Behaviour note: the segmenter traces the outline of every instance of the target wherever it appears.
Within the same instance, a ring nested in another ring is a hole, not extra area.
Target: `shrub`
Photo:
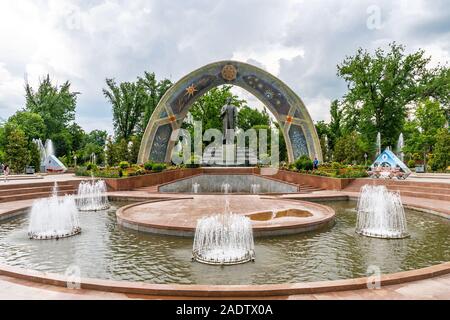
[[[302,156],[296,160],[295,165],[295,167],[299,170],[312,170],[313,168],[313,163],[311,159],[308,156],[304,155]]]
[[[144,166],[145,170],[151,171],[154,164],[153,162],[149,161],[145,163]]]
[[[188,163],[186,163],[185,167],[188,168],[196,168],[200,167],[200,158],[197,156],[196,155],[192,155],[190,158]]]
[[[122,161],[119,163],[119,167],[122,169],[126,169],[130,167],[130,165],[128,161]]]
[[[331,164],[331,168],[334,169],[339,169],[343,167],[340,163],[336,162],[332,162]]]
[[[414,168],[416,164],[416,161],[414,160],[410,160],[407,162],[407,166],[410,168]]]
[[[94,163],[90,163],[88,164],[86,169],[89,171],[97,171],[98,169],[97,165],[93,164]]]
[[[152,170],[156,172],[160,172],[166,169],[166,164],[162,163],[156,163],[152,166]]]
[[[359,178],[368,177],[368,173],[364,170],[356,170],[352,171],[348,171],[342,174],[337,175],[336,177],[339,178]]]

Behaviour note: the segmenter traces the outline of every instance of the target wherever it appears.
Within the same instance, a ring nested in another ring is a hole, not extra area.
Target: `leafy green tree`
[[[333,150],[337,139],[338,139],[342,136],[343,130],[342,125],[343,127],[343,119],[342,121],[343,114],[342,116],[343,111],[340,109],[338,100],[335,100],[331,103],[330,110],[331,119],[327,129],[328,133],[328,148],[329,150]]]
[[[55,149],[55,155],[58,157],[71,154],[72,150],[72,137],[70,133],[66,128],[65,130],[63,130],[58,133],[51,135],[50,138],[53,142]]]
[[[117,85],[114,79],[106,79],[107,89],[103,89],[103,94],[112,105],[114,129],[117,139],[127,139],[137,132],[144,108],[145,94],[143,88],[135,82],[123,82]]]
[[[172,81],[165,79],[158,81],[154,73],[145,72],[143,77],[138,77],[138,85],[142,87],[145,93],[144,100],[143,105],[144,103],[142,119],[140,123],[138,128],[137,133],[140,137],[143,134],[151,116],[160,100],[167,90],[172,86]]]
[[[380,48],[372,55],[360,48],[354,56],[347,57],[338,67],[338,76],[342,77],[348,84],[348,92],[344,97],[343,105],[344,117],[350,130],[354,129],[361,133],[366,141],[375,142],[377,132],[381,133],[383,147],[394,146],[399,135],[403,128],[409,105],[413,104],[426,97],[432,95],[444,98],[450,92],[444,88],[438,89],[436,83],[442,83],[446,70],[440,67],[432,69],[427,68],[430,58],[424,56],[424,51],[420,50],[411,54],[405,54],[405,48],[395,43],[391,43],[387,52]]]
[[[140,148],[141,138],[140,136],[132,136],[129,142],[129,151],[128,156],[129,154],[128,161],[133,164],[137,163],[137,160]],[[130,144],[131,142],[131,146]]]
[[[39,172],[40,170],[41,159],[40,158],[40,152],[37,146],[34,142],[30,141],[32,142],[28,142],[28,146],[30,157],[29,165],[35,168],[35,172]]]
[[[85,142],[88,143],[92,143],[97,145],[101,147],[104,147],[108,136],[107,131],[101,130],[94,130],[85,135]]]
[[[66,128],[75,118],[75,111],[78,92],[72,92],[70,82],[68,81],[61,86],[53,85],[48,74],[45,78],[40,81],[38,88],[36,92],[28,83],[25,84],[26,100],[25,110],[34,113],[39,114],[42,118],[45,124],[46,128],[44,139],[50,138],[53,134],[58,134]]]
[[[67,131],[70,137],[70,143],[72,152],[75,152],[83,148],[85,141],[86,134],[84,130],[76,123],[72,123],[67,129]],[[67,153],[68,158],[74,157],[68,153]],[[71,163],[71,161],[68,162]]]
[[[256,110],[258,109],[253,109],[247,106],[243,106],[238,113],[237,126],[242,130],[246,131],[254,126],[259,125],[263,125],[270,126],[270,118],[265,108],[261,111]]]
[[[89,162],[93,153],[96,157],[96,164],[99,164],[104,163],[105,157],[104,150],[104,148],[95,143],[89,142],[84,146],[83,150],[83,154],[82,154],[84,162]]]
[[[336,142],[333,154],[333,160],[339,162],[350,164],[355,163],[362,163],[364,160],[364,154],[367,150],[361,138],[356,132],[352,132],[339,138]]]
[[[225,105],[228,98],[232,98],[231,104],[232,104],[239,108],[243,107],[247,102],[244,100],[239,100],[237,96],[232,94],[231,91],[232,86],[225,85],[220,87],[215,87],[199,98],[190,109],[190,119],[197,121],[201,121],[203,126],[203,132],[212,128],[222,130],[221,108]],[[191,128],[189,123],[185,124],[188,128]]]
[[[423,158],[426,166],[427,155],[433,152],[434,145],[436,144],[437,136],[438,131],[443,128],[446,122],[445,111],[440,106],[439,102],[427,99],[422,103],[420,103],[415,113],[415,118],[412,122],[416,127],[409,139],[406,142],[405,150],[410,153],[418,152],[424,154]]]
[[[39,114],[25,111],[18,111],[12,116],[8,120],[8,121],[16,124],[26,135],[28,140],[30,141],[35,138],[40,139],[44,139],[46,132],[46,126],[43,119]]]
[[[436,137],[436,142],[434,147],[433,156],[432,168],[434,171],[441,170],[447,170],[450,166],[450,133],[448,128],[442,128],[438,130]]]
[[[129,157],[130,159],[128,144],[129,143],[126,139],[122,138],[116,142],[116,154],[117,160],[118,162],[127,161],[128,163]]]
[[[6,163],[10,166],[12,172],[17,173],[23,173],[25,168],[30,162],[30,153],[28,149],[28,143],[27,138],[25,134],[21,129],[17,127],[13,127],[8,137],[5,147],[5,159]]]
[[[117,152],[117,147],[112,140],[110,136],[107,140],[106,149],[106,158],[107,156],[106,162],[108,166],[113,166],[119,163],[119,158]]]

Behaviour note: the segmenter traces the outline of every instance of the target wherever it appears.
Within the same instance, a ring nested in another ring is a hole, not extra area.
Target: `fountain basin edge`
[[[171,284],[152,284],[141,282],[135,282],[82,278],[79,284],[81,289],[128,294],[136,294],[152,296],[192,297],[204,298],[211,297],[221,298],[270,297],[333,292],[366,289],[373,279],[368,277],[340,280],[278,284],[256,285],[193,285]],[[414,270],[381,275],[380,280],[380,285],[385,286],[401,284],[445,275],[450,273],[450,261],[441,264]],[[67,288],[68,284],[67,279],[64,275],[43,272],[4,265],[0,264],[0,275],[35,283]],[[68,288],[69,292],[74,290]]]

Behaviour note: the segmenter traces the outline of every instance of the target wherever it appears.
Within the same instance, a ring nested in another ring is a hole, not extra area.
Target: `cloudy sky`
[[[370,50],[387,44],[394,40],[407,46],[408,52],[423,48],[433,59],[433,63],[450,61],[450,1],[438,0],[363,1],[299,0],[238,0],[182,0],[161,1],[81,0],[16,0],[0,2],[0,117],[7,118],[24,106],[24,78],[36,86],[40,77],[48,73],[59,83],[70,80],[75,90],[80,92],[77,109],[77,121],[85,130],[104,129],[112,132],[110,107],[102,95],[105,77],[114,77],[118,81],[131,81],[146,70],[155,72],[158,78],[166,77],[176,81],[185,74],[210,62],[225,59],[234,59],[255,64],[274,74],[289,85],[304,101],[314,120],[328,120],[329,102],[345,93],[346,84],[336,77],[336,65],[361,46]],[[258,102],[240,90],[236,90],[256,106]]]

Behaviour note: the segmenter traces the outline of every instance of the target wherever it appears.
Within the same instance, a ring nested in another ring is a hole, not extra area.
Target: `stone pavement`
[[[262,298],[258,296],[258,299],[282,299],[305,300],[324,300],[335,299],[339,300],[370,299],[402,300],[409,299],[441,299],[450,300],[450,274],[443,276],[396,285],[387,286],[372,290],[368,289],[315,294],[307,294],[287,296],[282,296]],[[131,294],[115,293],[100,291],[80,289],[71,289],[36,283],[4,276],[0,276],[0,299],[11,300],[27,299],[34,300],[92,300],[115,299],[174,299],[174,297],[158,296],[150,296]],[[202,298],[195,298],[189,297],[187,299],[199,300]],[[240,298],[233,298],[234,301]]]

